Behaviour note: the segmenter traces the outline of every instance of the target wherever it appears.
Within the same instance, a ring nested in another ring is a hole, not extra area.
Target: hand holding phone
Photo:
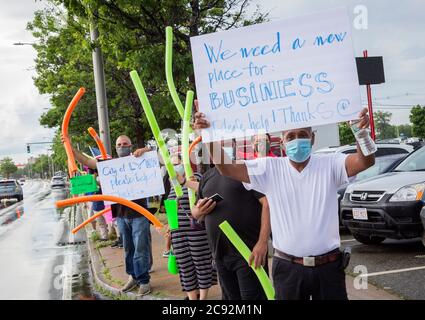
[[[219,194],[217,193],[207,199],[212,200],[216,202],[217,203],[223,200],[224,200],[222,196]]]

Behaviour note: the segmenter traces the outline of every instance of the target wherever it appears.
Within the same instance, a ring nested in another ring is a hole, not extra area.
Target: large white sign
[[[101,188],[104,195],[112,195],[124,198],[128,200],[133,200],[157,195],[164,194],[164,190],[163,181],[160,169],[158,157],[156,151],[152,151],[144,154],[140,157],[129,156],[106,161],[98,162],[97,166]]]
[[[316,14],[204,35],[190,38],[194,65],[197,94],[200,109],[211,123],[211,128],[203,131],[203,142],[248,136],[260,131],[273,132],[289,129],[333,123],[355,119],[362,107],[348,12],[346,8],[338,8]]]

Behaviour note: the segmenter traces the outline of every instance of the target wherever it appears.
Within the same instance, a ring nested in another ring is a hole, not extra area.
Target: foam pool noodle
[[[164,201],[164,202],[167,218],[170,229],[171,230],[177,230],[178,228],[178,217],[177,200],[172,199],[168,199]]]
[[[168,257],[168,270],[170,274],[178,274],[179,272],[178,264],[177,263],[176,256],[174,254],[170,254]]]
[[[94,128],[91,127],[87,129],[89,133],[95,141],[101,153],[103,161],[104,160],[106,160],[108,158],[106,149],[103,143]]]
[[[76,197],[64,200],[57,201],[55,207],[60,208],[84,202],[105,201],[110,201],[114,202],[119,203],[130,208],[143,215],[152,222],[155,227],[159,228],[163,227],[162,223],[153,215],[149,211],[137,204],[129,200],[122,198],[114,196],[108,195],[92,195],[86,196]]]
[[[166,42],[165,63],[165,67],[166,79],[169,90],[173,101],[176,107],[181,118],[183,119],[184,115],[184,111],[182,103],[178,95],[174,82],[172,74],[172,52],[173,34],[172,27],[168,26],[166,29]]]
[[[69,173],[70,177],[72,177],[78,172],[78,168],[76,165],[74,157],[68,135],[68,129],[71,116],[73,111],[81,98],[85,92],[85,88],[81,87],[77,92],[70,103],[65,113],[64,118],[62,122],[62,136],[64,140],[64,145],[67,156],[67,161]]]
[[[182,139],[182,155],[185,172],[186,178],[189,179],[193,174],[190,160],[189,147],[189,138],[190,120],[192,111],[194,92],[189,90],[186,97],[185,109],[183,122]],[[190,208],[192,208],[195,204],[196,198],[195,191],[189,188],[188,187],[189,200]]]
[[[148,99],[145,91],[138,74],[135,70],[130,72],[130,76],[136,89],[138,95],[152,131],[160,152],[165,164],[165,166],[169,175],[171,183],[176,193],[177,197],[181,197],[183,193],[180,183],[177,180],[176,173],[172,164],[168,150],[164,140],[162,136],[157,122]]]
[[[249,264],[249,258],[251,254],[250,250],[238,235],[229,223],[226,220],[219,225],[220,228],[242,256]],[[259,280],[268,299],[269,300],[274,300],[275,292],[271,282],[267,274],[262,266],[256,269],[253,264],[251,267],[255,273]]]
[[[72,230],[71,232],[74,234],[84,227],[84,226],[93,221],[99,217],[104,215],[106,213],[112,210],[110,209],[112,208],[108,208],[103,210],[99,212],[98,212],[89,218],[73,229]]]

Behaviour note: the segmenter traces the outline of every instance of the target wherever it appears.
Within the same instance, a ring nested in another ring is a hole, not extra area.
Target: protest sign
[[[163,182],[160,170],[158,157],[156,151],[152,151],[144,154],[140,157],[129,156],[111,160],[99,162],[97,164],[99,179],[103,194],[110,195],[132,200],[163,194],[164,190]]]
[[[362,108],[348,13],[345,8],[338,8],[306,16],[256,25],[193,37],[191,43],[199,107],[211,124],[209,129],[203,130],[202,137],[204,142],[249,136],[258,132],[272,132],[303,127],[316,126],[355,119]]]

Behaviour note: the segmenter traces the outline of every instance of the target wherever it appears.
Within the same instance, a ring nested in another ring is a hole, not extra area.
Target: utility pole
[[[93,48],[92,57],[93,61],[94,75],[96,94],[97,108],[99,127],[99,134],[102,141],[108,153],[111,154],[111,145],[109,123],[107,100],[106,94],[105,79],[103,60],[102,51],[96,43],[99,36],[99,33],[97,27],[96,19],[94,16],[90,26],[90,32],[92,43],[96,46]]]

